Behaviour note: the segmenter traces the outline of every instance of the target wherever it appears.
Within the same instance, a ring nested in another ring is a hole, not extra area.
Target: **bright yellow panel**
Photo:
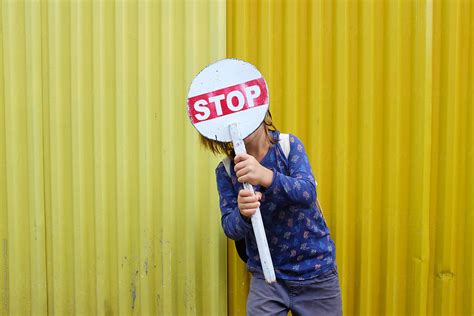
[[[2,1],[0,8],[0,193],[0,314],[23,315],[121,314],[164,315],[221,315],[227,312],[226,241],[221,232],[214,173],[218,159],[212,157],[199,146],[197,133],[188,121],[185,104],[188,86],[194,76],[210,62],[225,57],[225,1],[59,1],[37,2]]]
[[[275,123],[282,131],[296,134],[305,142],[318,182],[318,193],[337,248],[337,259],[341,278],[344,312],[349,315],[424,315],[428,314],[471,315],[474,311],[473,174],[474,42],[474,5],[468,1],[252,1],[228,0],[227,5],[227,56],[248,60],[259,68],[269,84],[271,109]],[[234,287],[249,277],[244,271],[234,269],[230,278],[229,296],[236,292]],[[230,312],[236,314],[246,306],[240,294],[230,298],[241,303]]]

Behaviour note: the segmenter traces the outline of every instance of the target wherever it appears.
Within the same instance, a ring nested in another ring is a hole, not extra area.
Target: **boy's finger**
[[[259,207],[260,207],[260,203],[259,202],[255,202],[253,203],[242,203],[238,206],[242,209],[246,210],[251,209],[255,209]]]
[[[249,155],[245,153],[241,153],[241,154],[235,156],[234,161],[234,162],[236,165],[240,162],[245,160],[248,159]]]
[[[256,211],[256,209],[253,209],[249,210],[245,210],[241,212],[244,213],[245,216],[250,218]]]
[[[238,178],[248,173],[249,172],[248,168],[244,168],[246,167],[243,168],[238,170],[236,170],[236,174],[237,178]]]
[[[242,203],[253,203],[258,201],[256,197],[257,196],[248,196],[244,197],[239,197],[239,202]]]
[[[242,161],[240,162],[236,164],[235,163],[234,170],[236,173],[240,170],[246,167],[247,163],[246,165],[245,161]]]
[[[238,182],[243,183],[248,183],[255,184],[252,180],[254,179],[251,175],[247,174],[246,174],[242,176],[237,178]]]
[[[260,201],[262,197],[262,193],[260,192],[255,192],[255,195],[258,201]]]
[[[243,189],[239,191],[239,195],[243,197],[245,197],[252,196],[253,194],[250,190],[244,189]]]

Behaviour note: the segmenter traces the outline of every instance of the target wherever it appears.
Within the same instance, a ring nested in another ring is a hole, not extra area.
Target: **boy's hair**
[[[222,154],[227,156],[233,158],[235,155],[232,142],[221,142],[214,140],[203,137],[205,136],[199,135],[201,144],[212,152],[216,155]],[[265,133],[267,138],[272,145],[278,142],[269,134],[269,130],[275,132],[276,128],[273,124],[271,113],[267,111],[265,118],[263,122]]]

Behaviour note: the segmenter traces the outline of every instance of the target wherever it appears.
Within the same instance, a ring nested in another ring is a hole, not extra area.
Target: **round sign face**
[[[206,138],[223,142],[231,142],[229,128],[231,124],[237,123],[242,138],[246,137],[256,130],[263,121],[269,106],[269,96],[267,84],[261,74],[253,65],[238,59],[224,59],[211,64],[201,71],[193,80],[188,94],[187,105],[188,115],[192,123],[201,134]]]

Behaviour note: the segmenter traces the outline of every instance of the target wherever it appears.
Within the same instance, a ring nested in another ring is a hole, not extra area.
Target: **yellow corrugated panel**
[[[2,35],[0,67],[1,78],[0,89],[1,114],[0,155],[1,159],[0,176],[0,235],[1,247],[0,272],[0,314],[10,311],[25,314],[31,313],[35,310],[42,314],[47,310],[46,279],[46,258],[44,204],[43,137],[43,127],[41,103],[42,98],[41,75],[41,54],[32,54],[28,52],[41,50],[40,36],[41,24],[33,9],[19,2],[17,5],[5,6],[1,7],[2,27]]]
[[[164,1],[158,2],[108,1],[38,2],[2,1],[0,8],[0,314],[23,315],[119,314],[166,315],[221,315],[227,313],[226,242],[221,230],[213,170],[218,162],[199,146],[197,134],[188,121],[185,108],[188,85],[197,72],[210,62],[225,57],[225,1]]]
[[[345,314],[472,314],[474,310],[474,158],[474,77],[474,4],[468,1],[350,1],[231,1],[227,3],[211,1],[111,2],[27,2],[5,1],[0,4],[0,227],[0,314],[172,314],[219,315],[227,313],[227,272],[230,314],[244,314],[248,277],[231,244],[226,268],[226,241],[221,230],[213,170],[218,160],[198,147],[196,131],[190,126],[184,110],[187,87],[193,76],[210,62],[225,56],[227,36],[227,55],[254,62],[269,81],[273,116],[278,127],[303,138],[319,181],[319,194],[337,247]]]
[[[227,56],[248,60],[259,68],[269,83],[271,108],[275,123],[283,131],[293,133],[301,137],[306,145],[319,185],[318,191],[337,249],[337,260],[340,272],[344,310],[347,315],[423,315],[427,314],[470,315],[474,314],[474,156],[474,79],[474,4],[470,1],[231,1],[227,5]],[[229,278],[231,300],[239,301],[231,312],[238,315],[245,307],[245,301],[235,288],[248,279],[243,269],[233,269]],[[229,265],[240,265],[237,259]]]

